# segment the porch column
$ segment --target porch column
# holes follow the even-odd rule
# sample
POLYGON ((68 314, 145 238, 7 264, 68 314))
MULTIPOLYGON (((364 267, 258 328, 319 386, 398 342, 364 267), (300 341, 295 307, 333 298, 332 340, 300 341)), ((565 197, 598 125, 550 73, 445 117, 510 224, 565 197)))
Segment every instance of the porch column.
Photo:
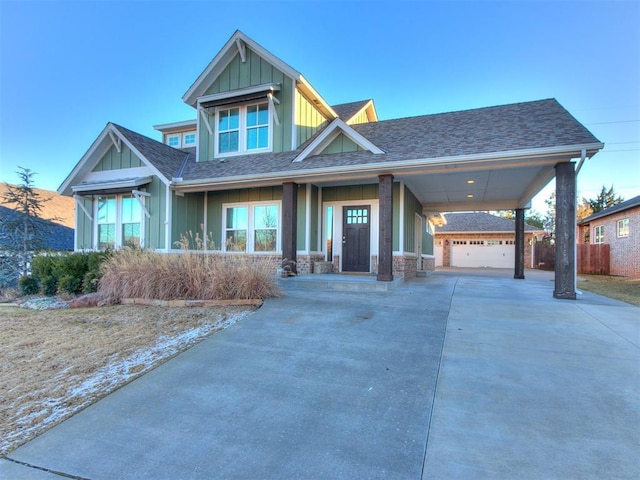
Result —
POLYGON ((515 210, 515 260, 514 279, 525 279, 524 272, 524 228, 525 224, 524 217, 524 209, 520 208, 515 210))
POLYGON ((390 173, 385 175, 379 175, 379 238, 378 261, 378 268, 377 281, 393 281, 393 201, 393 177, 390 173))
MULTIPOLYGON (((293 182, 285 182, 283 185, 282 214, 282 258, 293 262, 297 262, 297 184, 293 182)), ((291 264, 291 272, 297 273, 296 263, 291 264)))
POLYGON ((576 226, 575 222, 576 214, 575 196, 576 188, 576 178, 573 162, 556 163, 556 207, 555 230, 555 287, 553 297, 560 299, 576 299, 575 286, 575 234, 576 226))

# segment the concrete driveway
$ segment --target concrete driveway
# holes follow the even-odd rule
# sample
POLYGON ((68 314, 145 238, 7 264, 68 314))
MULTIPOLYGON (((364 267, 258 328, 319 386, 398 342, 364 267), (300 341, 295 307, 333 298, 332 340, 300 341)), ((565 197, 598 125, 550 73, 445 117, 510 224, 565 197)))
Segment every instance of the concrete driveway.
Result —
POLYGON ((0 460, 0 478, 42 479, 69 478, 112 479, 119 478, 324 479, 635 478, 640 468, 640 308, 585 293, 576 301, 552 299, 553 282, 550 274, 526 271, 527 280, 512 280, 510 272, 472 272, 448 271, 411 281, 388 292, 346 291, 318 291, 292 283, 286 297, 267 301, 260 310, 117 391, 0 460))

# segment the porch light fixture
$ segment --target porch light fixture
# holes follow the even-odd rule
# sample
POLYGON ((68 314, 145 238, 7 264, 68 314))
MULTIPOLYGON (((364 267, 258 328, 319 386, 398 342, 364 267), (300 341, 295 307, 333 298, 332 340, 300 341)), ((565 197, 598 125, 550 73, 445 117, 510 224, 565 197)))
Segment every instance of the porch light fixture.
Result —
POLYGON ((467 184, 471 184, 475 183, 475 181, 470 179, 471 180, 467 180, 466 182, 467 184))
POLYGON ((472 198, 475 196, 472 194, 467 194, 467 198, 472 198))

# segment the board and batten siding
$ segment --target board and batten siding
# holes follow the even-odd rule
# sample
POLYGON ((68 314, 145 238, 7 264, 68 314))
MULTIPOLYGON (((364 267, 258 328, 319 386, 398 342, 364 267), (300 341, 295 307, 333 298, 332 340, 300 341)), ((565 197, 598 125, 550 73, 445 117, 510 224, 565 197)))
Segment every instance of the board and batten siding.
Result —
POLYGON ((353 185, 330 187, 323 187, 322 192, 322 196, 323 202, 343 202, 350 201, 371 200, 379 198, 378 189, 378 183, 374 184, 353 185))
POLYGON ((320 153, 325 154, 331 154, 353 152, 358 151, 362 151, 363 149, 350 139, 341 133, 320 153))
POLYGON ((203 234, 202 230, 204 222, 204 193, 198 192, 196 193, 185 193, 183 197, 172 193, 173 197, 172 206, 172 221, 171 244, 169 248, 174 249, 180 247, 176 244, 180 239, 181 235, 194 237, 197 233, 201 239, 203 234))
MULTIPOLYGON (((75 250, 80 251, 93 249, 93 223, 89 217, 85 213, 82 209, 76 206, 75 211, 76 218, 75 229, 76 239, 75 250)), ((93 201, 91 197, 80 197, 77 201, 81 203, 85 209, 93 215, 93 201)))
MULTIPOLYGON (((275 83, 280 84, 280 91, 275 93, 275 97, 279 100, 279 104, 275 103, 275 108, 280 124, 276 125, 273 121, 272 152, 280 152, 292 150, 291 128, 293 120, 292 116, 294 88, 292 79, 276 68, 253 51, 247 47, 246 56, 246 61, 242 62, 238 53, 231 61, 206 91, 204 95, 215 94, 268 83, 275 83)), ((198 116, 198 126, 199 136, 198 151, 199 161, 214 160, 214 138, 209 133, 204 123, 202 116, 198 116)), ((215 116, 211 115, 206 117, 212 132, 215 132, 215 116)))
POLYGON ((144 246, 151 249, 165 249, 165 236, 166 204, 167 200, 166 195, 166 186, 160 179, 154 176, 151 183, 144 188, 150 195, 150 197, 146 197, 145 204, 151 218, 144 218, 145 228, 144 246))
POLYGON ((296 148, 304 143, 316 133, 320 129, 327 125, 327 120, 315 106, 304 96, 297 90, 295 91, 296 100, 296 119, 295 119, 297 143, 296 148))
POLYGON ((115 147, 116 146, 111 146, 92 170, 93 172, 97 172, 122 169, 131 168, 144 167, 143 163, 125 144, 121 144, 121 150, 119 153, 115 147))
POLYGON ((240 189, 225 191, 213 191, 207 193, 207 232, 211 241, 213 241, 216 250, 222 250, 222 243, 224 240, 222 229, 223 223, 223 205, 233 203, 243 203, 273 201, 282 201, 282 186, 275 186, 273 187, 264 187, 252 189, 240 189))
POLYGON ((367 114, 366 109, 365 109, 361 111, 356 115, 350 119, 349 120, 349 125, 353 125, 365 123, 369 123, 369 120, 367 114))
POLYGON ((404 252, 415 252, 415 214, 422 216, 422 206, 413 193, 405 185, 404 190, 405 193, 404 198, 404 252))

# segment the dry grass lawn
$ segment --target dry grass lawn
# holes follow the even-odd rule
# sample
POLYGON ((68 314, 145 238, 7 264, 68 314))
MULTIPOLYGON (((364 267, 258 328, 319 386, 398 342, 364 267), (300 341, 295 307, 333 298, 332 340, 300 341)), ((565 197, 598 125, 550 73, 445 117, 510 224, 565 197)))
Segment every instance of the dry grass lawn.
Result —
POLYGON ((240 319, 254 309, 248 307, 180 308, 129 306, 118 305, 110 307, 37 311, 0 305, 0 457, 8 452, 124 384, 210 334, 240 319))
POLYGON ((623 301, 640 307, 640 279, 636 279, 624 277, 593 275, 584 275, 580 274, 579 277, 584 279, 584 281, 579 281, 576 288, 623 301))

